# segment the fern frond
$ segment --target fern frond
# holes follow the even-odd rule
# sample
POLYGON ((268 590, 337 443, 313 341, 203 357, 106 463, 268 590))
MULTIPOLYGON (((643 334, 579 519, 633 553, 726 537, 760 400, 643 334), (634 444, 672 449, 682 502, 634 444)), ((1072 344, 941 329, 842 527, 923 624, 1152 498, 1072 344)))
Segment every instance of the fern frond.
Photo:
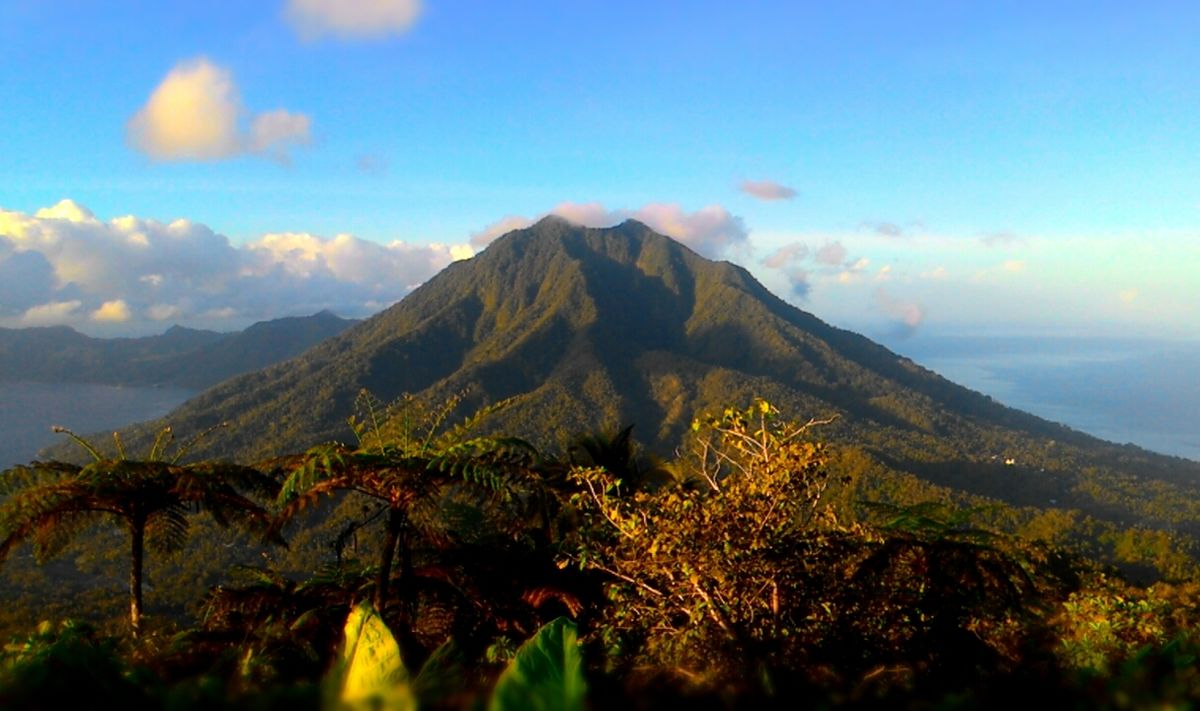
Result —
POLYGON ((230 422, 220 422, 192 436, 179 447, 169 461, 170 464, 176 464, 207 436, 219 429, 225 428, 229 426, 230 422))
POLYGON ((174 437, 172 427, 168 425, 161 429, 157 435, 149 452, 148 461, 158 461, 162 456, 166 447, 173 441, 174 437))
POLYGON ((127 459, 125 450, 119 432, 115 431, 113 433, 113 438, 117 454, 117 458, 122 460, 127 459))
POLYGON ((35 556, 38 562, 42 563, 57 556, 80 533, 96 524, 102 516, 100 512, 92 510, 64 510, 40 517, 35 524, 30 539, 33 543, 35 556))
POLYGON ((440 451, 461 443, 489 417, 509 407, 517 401, 518 397, 511 397, 483 407, 467 417, 462 421, 449 429, 437 438, 432 447, 435 451, 440 451))
MULTIPOLYGON (((469 392, 469 386, 446 398, 428 419, 426 434, 418 449, 418 453, 426 453, 430 450, 435 438, 448 418, 458 407, 469 392)), ((442 441, 440 436, 437 441, 442 441)))
POLYGON ((154 551, 169 554, 178 552, 185 547, 189 533, 188 509, 180 503, 167 507, 153 515, 147 521, 145 532, 147 542, 154 551))
POLYGON ((281 505, 302 494, 325 479, 339 474, 350 468, 346 465, 351 455, 341 444, 328 444, 312 448, 300 457, 280 487, 276 501, 281 505))
POLYGON ((65 434, 86 450, 91 457, 96 461, 102 460, 103 458, 93 445, 86 440, 65 427, 55 425, 51 428, 53 432, 65 434))

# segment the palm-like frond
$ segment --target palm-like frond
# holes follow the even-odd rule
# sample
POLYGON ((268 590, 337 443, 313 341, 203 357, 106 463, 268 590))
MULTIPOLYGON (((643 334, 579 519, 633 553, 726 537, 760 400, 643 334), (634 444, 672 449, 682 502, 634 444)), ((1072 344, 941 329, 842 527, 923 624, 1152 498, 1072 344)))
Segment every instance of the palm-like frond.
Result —
POLYGON ((154 551, 171 553, 181 550, 187 541, 190 512, 206 512, 222 525, 232 524, 271 536, 271 520, 265 508, 245 494, 272 496, 279 490, 275 478, 254 468, 222 463, 179 464, 188 447, 181 448, 168 462, 160 459, 171 440, 170 430, 161 431, 151 450, 152 460, 128 460, 119 436, 115 441, 118 458, 104 459, 96 448, 72 433, 62 430, 86 447, 94 460, 84 467, 55 462, 37 462, 5 472, 0 481, 0 552, 0 563, 22 542, 31 541, 39 561, 60 553, 73 539, 105 517, 119 520, 130 532, 131 570, 131 621, 135 636, 140 626, 142 568, 145 543, 154 551))
POLYGON ((106 502, 96 500, 76 481, 67 481, 46 483, 11 495, 0 508, 0 561, 4 560, 15 547, 25 541, 33 541, 38 560, 44 560, 60 552, 69 540, 100 513, 119 513, 106 502))
MULTIPOLYGON (((469 435, 477 429, 486 418, 512 405, 518 398, 511 397, 483 407, 467 417, 461 422, 438 434, 435 439, 431 439, 429 448, 435 451, 443 451, 459 443, 466 441, 469 435)), ((465 392, 458 397, 465 396, 465 392)), ((453 402, 457 406, 458 400, 453 402)))
POLYGON ((145 532, 147 541, 151 548, 157 552, 168 554, 175 553, 183 549, 186 543, 190 525, 187 516, 188 508, 180 502, 162 509, 148 519, 145 532))

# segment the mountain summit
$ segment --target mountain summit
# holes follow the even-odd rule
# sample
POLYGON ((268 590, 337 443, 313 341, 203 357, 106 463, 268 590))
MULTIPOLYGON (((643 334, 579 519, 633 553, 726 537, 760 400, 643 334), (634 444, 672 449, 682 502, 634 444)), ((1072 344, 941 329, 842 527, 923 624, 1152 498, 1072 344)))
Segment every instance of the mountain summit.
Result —
POLYGON ((952 385, 858 335, 834 328, 776 298, 741 267, 706 259, 633 219, 608 229, 583 228, 550 216, 533 226, 505 234, 474 259, 454 263, 396 305, 297 358, 215 387, 169 416, 177 431, 197 430, 227 418, 236 425, 214 443, 219 454, 256 457, 347 436, 344 423, 357 392, 364 388, 386 400, 403 393, 446 394, 470 387, 471 406, 515 396, 518 402, 503 414, 506 428, 549 444, 567 434, 635 422, 638 436, 660 451, 669 452, 697 410, 760 395, 803 414, 851 414, 891 423, 903 418, 890 403, 872 399, 907 396, 913 388, 925 396, 987 404, 984 398, 952 385))
MULTIPOLYGON (((358 392, 365 388, 386 401, 406 392, 440 398, 469 387, 466 409, 512 397, 515 403, 495 416, 494 426, 553 450, 574 435, 634 423, 636 436, 660 454, 669 455, 697 413, 763 396, 792 418, 840 416, 817 436, 843 446, 842 470, 892 472, 909 487, 920 481, 1021 505, 1073 508, 1112 520, 1163 526, 1199 519, 1200 465, 1102 441, 1009 408, 948 381, 864 337, 831 326, 775 297, 740 266, 708 260, 635 220, 607 229, 587 229, 553 217, 502 236, 475 258, 454 263, 396 305, 288 361, 224 382, 178 408, 167 419, 178 432, 196 432, 226 420, 234 426, 209 439, 202 456, 266 457, 352 436, 345 422, 358 392)), ((161 422, 142 427, 144 438, 161 422)))

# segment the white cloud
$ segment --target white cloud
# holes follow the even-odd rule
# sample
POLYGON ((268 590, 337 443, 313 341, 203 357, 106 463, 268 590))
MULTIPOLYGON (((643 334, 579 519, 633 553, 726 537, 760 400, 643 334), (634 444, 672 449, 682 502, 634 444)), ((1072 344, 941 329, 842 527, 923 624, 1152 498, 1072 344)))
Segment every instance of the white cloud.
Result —
POLYGON ((513 215, 503 217, 499 220, 488 225, 481 230, 472 234, 470 238, 470 244, 477 249, 481 249, 499 237, 512 231, 522 229, 531 225, 534 221, 529 218, 513 215))
POLYGON ((248 149, 254 153, 266 155, 280 162, 289 162, 288 148, 306 145, 311 141, 311 120, 307 115, 288 112, 282 108, 257 115, 252 121, 248 141, 248 149))
POLYGON ((129 321, 132 317, 128 304, 122 299, 114 299, 116 300, 106 301, 98 308, 91 313, 90 317, 93 321, 109 323, 123 323, 129 321))
POLYGON ((878 287, 874 293, 876 304, 893 322, 898 336, 905 337, 912 335, 925 319, 925 311, 923 306, 917 302, 901 300, 894 297, 882 287, 878 287))
POLYGON ((158 160, 208 160, 228 157, 239 152, 238 122, 240 110, 240 100, 230 72, 215 65, 203 57, 176 65, 152 93, 146 104, 133 116, 128 125, 129 140, 138 150, 158 160))
POLYGON ((19 321, 20 326, 44 326, 57 325, 69 320, 79 311, 83 303, 79 300, 71 300, 69 301, 54 301, 32 307, 26 310, 19 321))
POLYGON ((35 214, 36 217, 46 219, 59 219, 75 223, 89 222, 95 219, 93 213, 85 207, 81 206, 69 199, 64 199, 51 207, 39 209, 35 214))
POLYGON ((809 251, 807 245, 801 242, 792 242, 779 248, 763 260, 763 265, 769 268, 778 269, 796 261, 801 261, 807 257, 809 251))
POLYGON ((815 253, 814 258, 818 263, 830 266, 835 266, 840 265, 846 260, 848 252, 844 245, 841 242, 835 241, 824 245, 815 253))
MULTIPOLYGON (((596 202, 586 203, 563 202, 544 214, 555 214, 577 224, 589 227, 608 227, 630 219, 638 220, 660 233, 671 237, 708 258, 723 258, 732 250, 744 246, 748 238, 748 232, 741 218, 730 213, 723 206, 711 205, 689 212, 675 203, 650 203, 634 210, 622 209, 611 210, 596 202)), ((496 238, 510 231, 527 227, 537 219, 509 215, 472 235, 470 244, 480 249, 496 238)))
POLYGON ((204 225, 181 219, 166 223, 128 215, 107 221, 96 219, 85 207, 66 201, 32 214, 0 209, 0 327, 59 324, 131 332, 157 331, 166 320, 204 327, 235 328, 256 320, 311 313, 328 308, 344 316, 364 316, 394 302, 454 260, 473 255, 470 245, 411 244, 397 241, 382 245, 345 234, 327 238, 306 233, 270 233, 239 247, 204 225))
POLYGON ((774 201, 792 199, 797 195, 796 191, 792 188, 770 180, 763 180, 759 181, 745 180, 739 186, 739 191, 761 200, 768 201, 774 201))
POLYGON ((165 304, 152 304, 146 310, 146 316, 150 319, 156 321, 166 321, 180 318, 184 314, 183 309, 177 305, 165 304))
POLYGON ((729 213, 724 207, 717 205, 707 206, 693 212, 686 212, 675 204, 650 204, 633 212, 630 216, 687 245, 697 252, 711 258, 725 256, 730 249, 744 244, 748 238, 748 233, 742 219, 729 213))
POLYGON ((171 70, 127 124, 127 139, 131 146, 153 159, 162 161, 219 160, 243 154, 260 154, 285 163, 288 159, 288 148, 306 144, 310 141, 311 120, 308 116, 279 109, 250 117, 248 130, 243 124, 247 115, 230 71, 214 64, 202 56, 179 64, 171 70))
POLYGON ((285 17, 300 36, 305 39, 312 39, 325 35, 329 35, 343 39, 374 39, 406 33, 419 17, 422 7, 420 0, 288 0, 285 10, 285 17))

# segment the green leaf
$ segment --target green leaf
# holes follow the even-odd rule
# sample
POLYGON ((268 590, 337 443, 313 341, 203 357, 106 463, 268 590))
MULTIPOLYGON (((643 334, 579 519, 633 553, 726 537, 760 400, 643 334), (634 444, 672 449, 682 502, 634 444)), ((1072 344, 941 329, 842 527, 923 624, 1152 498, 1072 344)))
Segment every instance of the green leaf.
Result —
POLYGON ((391 711, 409 711, 416 706, 409 682, 409 674, 403 663, 397 642, 372 605, 365 601, 358 604, 351 612, 346 621, 344 642, 339 659, 340 676, 339 707, 345 709, 385 709, 391 711))
POLYGON ((467 686, 466 673, 462 659, 462 655, 453 639, 448 639, 429 656, 412 683, 413 692, 422 705, 438 708, 449 708, 448 700, 467 686))
POLYGON ((490 711, 574 711, 583 709, 586 686, 582 671, 582 657, 578 646, 576 625, 565 617, 561 617, 544 626, 518 650, 516 656, 501 676, 494 690, 489 707, 490 711))

